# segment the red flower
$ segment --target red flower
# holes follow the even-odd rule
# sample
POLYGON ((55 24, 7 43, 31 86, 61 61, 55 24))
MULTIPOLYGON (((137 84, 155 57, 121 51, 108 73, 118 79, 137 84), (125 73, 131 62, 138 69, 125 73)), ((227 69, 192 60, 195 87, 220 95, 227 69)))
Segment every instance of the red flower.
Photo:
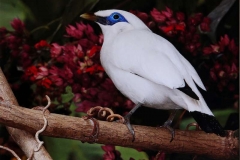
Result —
POLYGON ((101 50, 101 46, 93 46, 90 51, 87 52, 87 54, 90 58, 94 56, 95 54, 101 50))
POLYGON ((158 27, 165 33, 167 33, 174 30, 174 25, 170 25, 172 26, 166 26, 160 27, 162 26, 158 27))
POLYGON ((208 17, 204 17, 203 21, 201 22, 200 27, 203 32, 209 32, 210 30, 210 25, 211 21, 208 17))
POLYGON ((175 28, 176 30, 183 31, 185 30, 185 26, 186 26, 184 22, 181 23, 177 24, 176 23, 175 28))
POLYGON ((185 14, 181 12, 177 12, 176 14, 176 18, 180 21, 184 21, 185 19, 185 14))
POLYGON ((227 45, 228 47, 228 45, 230 41, 228 35, 225 34, 224 36, 220 38, 219 44, 220 48, 220 50, 222 53, 227 45))
POLYGON ((14 28, 16 32, 22 33, 24 31, 25 27, 24 23, 19 19, 18 18, 14 18, 12 22, 11 23, 12 28, 13 26, 13 30, 14 28))
POLYGON ((104 71, 104 68, 101 66, 96 64, 86 69, 85 72, 92 74, 99 71, 104 71))
POLYGON ((40 81, 40 85, 48 89, 48 87, 49 89, 52 83, 52 81, 50 79, 46 78, 45 78, 40 81))
POLYGON ((213 51, 212 47, 206 47, 204 48, 203 49, 203 55, 208 55, 212 53, 213 51))
POLYGON ((41 40, 40 42, 36 43, 34 47, 38 50, 42 49, 43 48, 50 48, 51 46, 51 44, 50 46, 46 40, 41 40))
POLYGON ((231 51, 234 55, 238 55, 239 49, 238 45, 237 47, 234 40, 232 39, 229 44, 228 47, 229 51, 231 51))
POLYGON ((37 67, 35 66, 31 66, 27 68, 25 72, 25 75, 28 80, 28 77, 31 81, 35 81, 36 80, 35 76, 37 75, 38 71, 37 67))

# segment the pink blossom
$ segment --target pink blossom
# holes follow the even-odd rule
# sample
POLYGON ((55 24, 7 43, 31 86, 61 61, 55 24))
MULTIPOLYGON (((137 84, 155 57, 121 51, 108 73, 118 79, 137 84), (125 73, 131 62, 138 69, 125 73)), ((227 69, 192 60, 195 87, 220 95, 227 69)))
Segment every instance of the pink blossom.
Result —
POLYGON ((59 74, 60 70, 55 66, 51 66, 49 70, 49 74, 56 76, 59 74))
POLYGON ((69 82, 73 81, 72 80, 73 74, 71 70, 68 66, 65 65, 64 67, 59 74, 61 77, 69 82))
POLYGON ((71 25, 69 25, 66 27, 66 31, 68 35, 69 36, 77 39, 81 39, 83 35, 83 32, 75 27, 71 25))
POLYGON ((41 79, 48 76, 49 73, 47 68, 43 66, 42 66, 38 68, 38 72, 35 76, 36 79, 41 79))
POLYGON ((105 152, 104 156, 103 154, 103 159, 106 160, 114 160, 119 159, 117 160, 122 160, 121 155, 121 153, 119 151, 115 150, 115 146, 111 145, 104 145, 106 146, 101 146, 101 147, 105 152))
POLYGON ((25 24, 18 18, 14 18, 12 22, 11 21, 11 25, 13 28, 13 30, 14 28, 16 32, 21 33, 23 32, 25 28, 25 24))
POLYGON ((168 18, 171 18, 173 14, 172 10, 170 8, 166 7, 166 9, 167 10, 160 12, 168 18))
POLYGON ((166 20, 166 16, 160 12, 155 8, 150 12, 150 13, 153 18, 156 22, 161 23, 165 21, 166 20))
POLYGON ((87 28, 86 25, 81 22, 82 23, 76 23, 77 29, 80 31, 84 32, 86 29, 87 28))
POLYGON ((56 75, 50 75, 49 78, 52 82, 54 85, 59 86, 59 87, 63 85, 63 79, 56 75))
POLYGON ((79 93, 75 93, 74 96, 73 100, 76 104, 77 103, 81 102, 81 97, 83 96, 79 93))
POLYGON ((51 57, 54 58, 58 57, 60 54, 62 50, 62 46, 60 46, 60 45, 56 43, 52 43, 51 45, 50 54, 51 52, 51 57))
POLYGON ((225 34, 225 35, 221 37, 219 42, 220 50, 223 51, 226 45, 227 46, 228 45, 230 41, 228 35, 225 34))

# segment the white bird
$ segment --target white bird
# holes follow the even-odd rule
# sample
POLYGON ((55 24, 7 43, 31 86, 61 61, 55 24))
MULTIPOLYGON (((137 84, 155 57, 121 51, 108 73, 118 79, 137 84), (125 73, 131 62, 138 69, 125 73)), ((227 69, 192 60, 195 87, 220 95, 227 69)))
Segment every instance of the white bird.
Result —
MULTIPOLYGON (((225 136, 225 132, 213 115, 200 92, 200 90, 206 90, 199 76, 193 67, 178 51, 171 43, 162 37, 154 33, 136 16, 128 12, 120 10, 105 10, 90 14, 83 14, 79 17, 94 21, 98 24, 102 30, 104 36, 104 40, 100 54, 101 63, 106 72, 120 92, 133 101, 137 105, 125 117, 128 128, 134 136, 134 131, 129 122, 130 117, 135 110, 142 105, 147 107, 159 109, 184 109, 189 111, 204 131, 210 133, 214 133, 221 136, 225 136)), ((164 126, 168 127, 171 131, 170 125, 173 119, 174 115, 174 114, 166 121, 164 126)))

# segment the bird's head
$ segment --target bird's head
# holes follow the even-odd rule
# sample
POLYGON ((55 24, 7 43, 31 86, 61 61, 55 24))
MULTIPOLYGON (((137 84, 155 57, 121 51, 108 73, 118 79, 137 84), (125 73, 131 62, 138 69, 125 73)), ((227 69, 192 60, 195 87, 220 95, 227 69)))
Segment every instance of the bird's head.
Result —
POLYGON ((117 33, 122 32, 133 29, 147 29, 148 31, 148 27, 137 17, 131 13, 121 10, 102 10, 104 11, 100 11, 96 12, 93 14, 86 13, 81 15, 82 18, 94 21, 99 24, 102 30, 104 35, 108 33, 117 33))

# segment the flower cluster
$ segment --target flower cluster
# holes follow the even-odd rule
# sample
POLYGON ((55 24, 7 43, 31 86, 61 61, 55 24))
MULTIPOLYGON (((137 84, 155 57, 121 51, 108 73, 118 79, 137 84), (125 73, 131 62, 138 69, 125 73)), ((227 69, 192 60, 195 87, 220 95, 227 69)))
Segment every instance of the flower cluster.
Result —
POLYGON ((151 10, 151 15, 153 19, 157 24, 158 28, 166 35, 175 39, 176 38, 178 42, 182 43, 187 52, 189 52, 193 55, 197 55, 198 51, 199 51, 198 48, 201 47, 200 36, 198 31, 198 27, 202 30, 200 31, 206 32, 210 31, 210 26, 209 28, 210 22, 211 22, 209 18, 205 17, 200 13, 198 13, 192 16, 188 17, 182 12, 177 12, 174 14, 172 10, 168 8, 165 9, 167 10, 161 12, 155 9, 151 10))
POLYGON ((103 68, 100 63, 99 54, 103 40, 103 36, 95 34, 93 29, 90 25, 86 25, 82 23, 78 23, 74 26, 70 24, 66 29, 67 34, 64 36, 71 40, 62 45, 55 43, 50 44, 46 41, 42 40, 32 45, 28 44, 29 37, 26 36, 24 25, 19 19, 14 19, 12 25, 15 31, 11 32, 3 28, 0 30, 2 46, 4 45, 12 51, 10 53, 12 57, 11 60, 13 59, 17 62, 18 66, 23 73, 21 80, 36 85, 34 93, 37 101, 41 101, 45 94, 49 95, 53 99, 57 99, 60 105, 62 101, 61 96, 65 91, 66 87, 70 86, 74 95, 75 96, 71 99, 77 106, 76 111, 87 112, 89 108, 98 105, 111 108, 120 106, 128 110, 133 106, 133 103, 126 98, 117 90, 112 82, 105 73, 103 68), (40 99, 37 95, 41 95, 40 99))
POLYGON ((222 92, 224 91, 228 91, 233 92, 237 90, 238 90, 238 88, 236 82, 239 76, 239 67, 238 69, 239 63, 238 61, 239 57, 238 52, 239 48, 233 39, 229 39, 228 35, 224 35, 217 44, 212 45, 203 48, 203 54, 206 56, 213 57, 214 59, 213 66, 208 66, 206 67, 210 68, 210 73, 211 81, 217 85, 218 90, 222 92))
MULTIPOLYGON (((0 30, 0 45, 2 48, 6 48, 10 50, 10 56, 11 56, 13 61, 16 62, 18 67, 22 67, 24 68, 32 63, 30 54, 31 52, 31 48, 27 41, 27 34, 25 33, 26 31, 24 23, 20 20, 16 18, 11 22, 11 25, 14 30, 15 31, 8 31, 5 27, 1 27, 0 30), (18 59, 17 61, 15 60, 18 59)), ((7 55, 2 55, 5 56, 7 55)))

